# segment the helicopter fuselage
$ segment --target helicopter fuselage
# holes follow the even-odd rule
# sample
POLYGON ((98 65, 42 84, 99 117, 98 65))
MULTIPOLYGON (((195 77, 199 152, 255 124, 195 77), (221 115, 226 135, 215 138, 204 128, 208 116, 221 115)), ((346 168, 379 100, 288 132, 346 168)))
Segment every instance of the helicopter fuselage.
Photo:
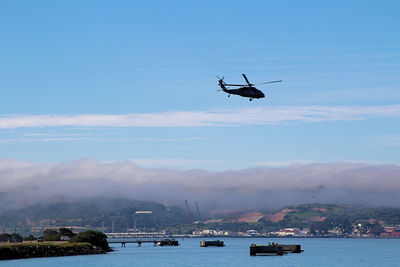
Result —
POLYGON ((247 97, 251 99, 255 98, 256 99, 264 98, 265 96, 265 94, 260 90, 252 86, 246 86, 236 89, 223 89, 223 91, 229 94, 238 95, 243 97, 247 97))
MULTIPOLYGON (((226 93, 228 93, 228 98, 231 94, 249 98, 249 100, 264 98, 265 94, 260 90, 253 86, 257 84, 254 84, 250 83, 245 74, 241 74, 245 80, 247 84, 229 84, 224 82, 224 77, 220 78, 217 76, 218 80, 219 78, 218 84, 221 89, 226 93), (231 86, 240 87, 237 89, 231 89, 226 86, 231 86)), ((282 80, 278 80, 280 81, 274 81, 259 83, 260 84, 267 84, 271 83, 282 82, 282 80)))

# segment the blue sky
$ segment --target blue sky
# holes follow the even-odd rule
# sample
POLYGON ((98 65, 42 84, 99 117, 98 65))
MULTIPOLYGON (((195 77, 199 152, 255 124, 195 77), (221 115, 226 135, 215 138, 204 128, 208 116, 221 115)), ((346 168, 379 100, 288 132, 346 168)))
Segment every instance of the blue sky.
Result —
POLYGON ((131 160, 145 167, 197 168, 217 170, 246 168, 260 166, 280 166, 292 163, 333 162, 363 162, 373 164, 400 163, 400 36, 399 1, 391 1, 151 1, 0 1, 0 160, 9 158, 40 162, 61 162, 84 158, 94 158, 101 161, 131 160), (223 75, 228 82, 242 82, 241 73, 246 73, 251 82, 260 82, 283 79, 283 83, 258 87, 266 93, 266 99, 252 101, 218 92, 216 75, 223 75))

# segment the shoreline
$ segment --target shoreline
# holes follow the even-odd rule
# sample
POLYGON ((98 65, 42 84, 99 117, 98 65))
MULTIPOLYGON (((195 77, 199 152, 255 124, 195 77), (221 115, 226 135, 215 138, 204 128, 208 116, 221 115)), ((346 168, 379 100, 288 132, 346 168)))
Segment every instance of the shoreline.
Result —
MULTIPOLYGON (((269 238, 290 239, 364 239, 362 240, 374 239, 391 240, 400 239, 400 238, 396 237, 386 238, 388 237, 290 237, 268 236, 251 237, 229 236, 206 236, 192 237, 188 237, 184 236, 186 237, 171 237, 167 238, 168 239, 172 238, 173 239, 212 239, 218 238, 219 239, 227 238, 242 239, 264 239, 269 238)), ((108 238, 107 241, 130 240, 147 240, 152 238, 142 238, 130 237, 128 238, 108 238)), ((159 238, 161 239, 165 239, 165 238, 159 238)))
POLYGON ((28 258, 51 257, 67 256, 86 255, 105 254, 108 252, 100 248, 96 247, 89 243, 69 243, 47 242, 41 243, 16 243, 0 244, 0 260, 26 259, 28 258))

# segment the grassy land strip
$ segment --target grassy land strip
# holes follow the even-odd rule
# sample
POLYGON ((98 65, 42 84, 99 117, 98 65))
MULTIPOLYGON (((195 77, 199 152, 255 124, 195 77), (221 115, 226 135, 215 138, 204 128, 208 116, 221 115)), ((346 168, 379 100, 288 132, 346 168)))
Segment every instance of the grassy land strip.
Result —
POLYGON ((74 243, 46 242, 41 243, 28 243, 6 244, 0 244, 0 260, 6 260, 39 257, 71 256, 76 255, 102 254, 107 253, 103 249, 96 247, 89 243, 74 243))

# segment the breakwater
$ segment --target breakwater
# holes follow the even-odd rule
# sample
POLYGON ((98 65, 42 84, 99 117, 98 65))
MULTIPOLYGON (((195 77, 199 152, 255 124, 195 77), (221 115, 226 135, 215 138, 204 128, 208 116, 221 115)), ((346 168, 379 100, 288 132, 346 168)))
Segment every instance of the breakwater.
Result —
POLYGON ((107 252, 100 248, 96 247, 89 243, 66 243, 46 242, 44 243, 33 243, 11 244, 0 244, 0 260, 22 259, 26 258, 43 257, 71 256, 78 255, 103 254, 107 252))

